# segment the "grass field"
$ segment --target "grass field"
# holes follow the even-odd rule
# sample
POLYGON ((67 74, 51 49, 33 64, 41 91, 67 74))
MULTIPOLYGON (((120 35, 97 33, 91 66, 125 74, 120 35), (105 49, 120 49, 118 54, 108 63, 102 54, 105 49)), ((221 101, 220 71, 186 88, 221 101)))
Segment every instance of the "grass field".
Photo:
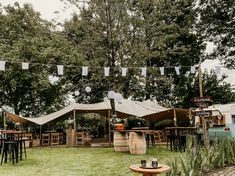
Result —
POLYGON ((27 158, 14 165, 13 166, 11 162, 5 163, 0 167, 0 175, 3 176, 130 176, 140 175, 139 174, 135 174, 130 171, 128 167, 132 164, 139 163, 141 159, 148 159, 152 157, 156 157, 160 163, 165 163, 169 160, 172 160, 176 157, 180 155, 180 153, 172 152, 166 149, 166 147, 159 147, 156 149, 149 148, 146 155, 131 155, 128 153, 124 153, 114 152, 112 148, 68 148, 64 147, 60 148, 43 148, 35 148, 27 149, 27 158))

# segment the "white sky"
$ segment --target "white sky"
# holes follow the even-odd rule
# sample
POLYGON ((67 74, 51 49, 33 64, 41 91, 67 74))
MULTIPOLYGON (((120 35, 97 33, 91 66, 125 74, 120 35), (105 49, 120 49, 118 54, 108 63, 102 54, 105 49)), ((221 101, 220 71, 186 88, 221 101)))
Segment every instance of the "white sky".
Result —
MULTIPOLYGON (((62 22, 66 19, 70 18, 73 15, 71 14, 78 11, 78 9, 71 5, 65 8, 65 3, 60 1, 62 0, 0 0, 0 3, 4 6, 8 5, 9 4, 13 4, 17 1, 19 4, 28 3, 32 4, 33 8, 41 13, 41 17, 44 19, 50 20, 54 20, 57 22, 62 22), (55 13, 55 12, 59 12, 60 13, 55 13)), ((235 86, 235 70, 230 70, 223 68, 221 70, 222 75, 224 73, 228 75, 227 81, 231 83, 235 86)), ((202 69, 206 69, 211 70, 209 69, 214 69, 214 67, 220 65, 220 62, 217 60, 206 60, 202 65, 202 69)), ((212 47, 209 43, 208 51, 210 52, 212 47)))
POLYGON ((65 4, 59 0, 0 0, 0 3, 4 6, 11 4, 11 5, 17 2, 20 4, 28 3, 32 4, 33 8, 41 13, 41 17, 44 19, 51 20, 55 20, 58 22, 62 22, 67 18, 71 17, 72 13, 78 11, 76 10, 78 9, 71 5, 65 8, 65 4), (56 11, 60 13, 55 13, 56 11))

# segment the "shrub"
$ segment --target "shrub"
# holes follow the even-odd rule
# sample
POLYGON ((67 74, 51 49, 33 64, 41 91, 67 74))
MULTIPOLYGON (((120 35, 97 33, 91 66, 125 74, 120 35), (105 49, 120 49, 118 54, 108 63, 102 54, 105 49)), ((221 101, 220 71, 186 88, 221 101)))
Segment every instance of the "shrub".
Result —
POLYGON ((177 158, 173 161, 169 161, 168 163, 171 167, 172 168, 171 173, 166 174, 169 176, 174 176, 178 175, 183 176, 198 176, 203 175, 204 172, 207 172, 213 169, 223 167, 227 165, 234 164, 235 164, 235 142, 231 139, 221 139, 213 142, 210 146, 206 148, 206 147, 201 145, 197 145, 193 140, 192 138, 188 138, 186 148, 186 152, 181 154, 183 155, 179 158, 177 158))

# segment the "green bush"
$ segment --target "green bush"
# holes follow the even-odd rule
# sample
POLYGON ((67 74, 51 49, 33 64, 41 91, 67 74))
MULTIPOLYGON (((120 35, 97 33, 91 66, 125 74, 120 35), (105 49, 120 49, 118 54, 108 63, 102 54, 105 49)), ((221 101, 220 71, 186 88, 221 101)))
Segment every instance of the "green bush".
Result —
POLYGON ((179 158, 177 158, 173 161, 169 161, 168 163, 171 167, 172 168, 171 173, 168 173, 167 176, 173 176, 177 175, 184 176, 197 176, 204 175, 202 174, 216 168, 220 168, 226 166, 226 165, 235 164, 235 142, 231 139, 221 139, 214 142, 207 148, 206 147, 201 145, 197 145, 193 140, 192 138, 189 138, 187 143, 186 152, 181 154, 183 155, 179 158))

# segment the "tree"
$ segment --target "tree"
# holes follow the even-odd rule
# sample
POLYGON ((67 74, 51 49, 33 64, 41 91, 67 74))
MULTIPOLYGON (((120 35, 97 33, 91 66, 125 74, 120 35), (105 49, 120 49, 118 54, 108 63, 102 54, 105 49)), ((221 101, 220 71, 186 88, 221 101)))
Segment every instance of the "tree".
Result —
POLYGON ((58 64, 77 63, 75 59, 79 60, 79 54, 77 54, 75 47, 59 33, 52 31, 53 27, 50 23, 41 19, 39 13, 35 12, 31 6, 26 4, 21 8, 17 2, 14 6, 10 6, 4 7, 1 11, 5 10, 5 13, 0 14, 1 27, 0 36, 0 52, 5 61, 7 59, 6 72, 0 72, 0 106, 7 106, 12 107, 16 114, 21 114, 27 116, 36 116, 49 111, 53 111, 64 105, 63 104, 65 91, 64 93, 61 80, 52 83, 49 79, 49 75, 55 75, 56 71, 56 65, 52 68, 50 64, 58 64), (21 70, 21 62, 30 62, 29 70, 21 70))
MULTIPOLYGON (((132 75, 139 75, 140 71, 135 67, 183 66, 188 66, 196 64, 204 60, 200 57, 204 48, 199 38, 192 32, 195 19, 195 13, 193 9, 193 0, 169 1, 161 1, 146 0, 142 1, 114 0, 109 1, 105 0, 103 1, 89 1, 80 11, 80 16, 74 15, 73 19, 65 23, 65 34, 69 40, 73 41, 81 50, 82 55, 89 65, 94 66, 94 64, 101 67, 105 66, 114 67, 131 67, 127 77, 120 77, 120 71, 111 69, 111 75, 107 83, 110 89, 117 89, 127 97, 132 97, 135 99, 155 99, 161 102, 169 102, 171 98, 171 84, 178 82, 180 78, 174 75, 169 78, 159 76, 159 70, 152 68, 148 69, 147 78, 132 75)), ((183 67, 181 69, 181 75, 183 75, 188 71, 183 67)), ((175 68, 166 70, 168 73, 174 71, 175 68)), ((79 3, 75 0, 69 0, 77 5, 79 3)), ((108 91, 106 86, 105 91, 108 91)))
MULTIPOLYGON (((212 71, 208 72, 207 70, 203 73, 202 77, 203 83, 202 82, 203 95, 206 96, 211 96, 213 101, 213 104, 223 104, 230 103, 235 101, 235 97, 233 91, 232 93, 231 84, 226 82, 225 79, 226 79, 226 75, 222 75, 222 77, 218 78, 214 71, 212 71)), ((199 97, 199 80, 198 75, 194 76, 193 75, 189 75, 185 80, 180 81, 176 86, 175 84, 174 93, 175 91, 174 96, 178 98, 175 99, 175 103, 177 107, 186 108, 195 107, 195 104, 191 101, 193 97, 199 97)))
POLYGON ((235 0, 209 0, 203 1, 205 0, 200 0, 198 5, 199 13, 198 30, 201 34, 203 39, 210 42, 214 43, 215 47, 213 51, 208 57, 212 59, 218 58, 227 68, 235 68, 235 49, 234 51, 235 39, 234 41, 235 35, 234 31, 235 19, 234 17, 235 13, 235 0))
POLYGON ((87 82, 82 85, 90 85, 92 88, 91 97, 98 97, 89 102, 101 101, 108 90, 112 89, 124 93, 124 96, 127 97, 127 90, 131 87, 130 82, 137 83, 137 79, 131 75, 135 70, 128 70, 128 76, 124 78, 120 76, 120 70, 113 67, 123 66, 124 67, 136 65, 135 61, 131 61, 129 56, 130 44, 131 39, 129 18, 125 0, 117 1, 118 0, 106 1, 88 1, 88 8, 82 8, 80 11, 80 16, 74 15, 73 18, 65 23, 65 34, 69 40, 73 41, 80 49, 80 51, 87 65, 94 67, 101 67, 91 71, 87 78, 78 77, 72 81, 74 85, 79 82, 87 82), (105 66, 110 68, 110 77, 103 77, 103 71, 101 68, 105 66))

